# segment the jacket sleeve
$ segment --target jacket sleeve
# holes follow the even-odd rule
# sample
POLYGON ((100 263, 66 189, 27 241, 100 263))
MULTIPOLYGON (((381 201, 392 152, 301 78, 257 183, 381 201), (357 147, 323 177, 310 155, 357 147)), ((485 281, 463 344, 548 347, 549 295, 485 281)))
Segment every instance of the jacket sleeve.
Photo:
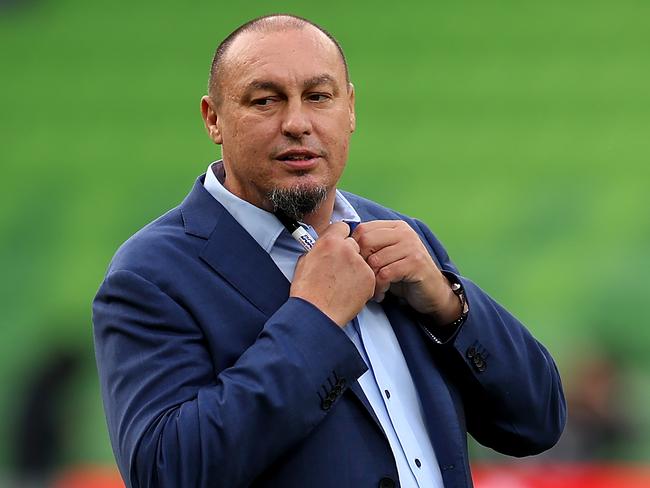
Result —
POLYGON ((435 345, 447 374, 459 389, 463 400, 468 431, 480 443, 507 455, 522 456, 537 454, 553 446, 561 436, 566 420, 566 404, 558 370, 550 354, 518 320, 471 281, 461 276, 441 244, 426 226, 416 221, 417 226, 443 270, 455 274, 463 284, 469 307, 469 314, 464 324, 441 345, 435 345))
POLYGON ((153 283, 130 271, 119 270, 108 273, 93 303, 93 314, 96 356, 111 441, 122 476, 130 488, 171 487, 245 486, 285 452, 304 438, 327 415, 329 408, 344 388, 364 372, 366 367, 355 347, 342 330, 314 306, 300 299, 291 298, 267 321, 258 337, 233 365, 216 373, 201 331, 189 313, 153 283))

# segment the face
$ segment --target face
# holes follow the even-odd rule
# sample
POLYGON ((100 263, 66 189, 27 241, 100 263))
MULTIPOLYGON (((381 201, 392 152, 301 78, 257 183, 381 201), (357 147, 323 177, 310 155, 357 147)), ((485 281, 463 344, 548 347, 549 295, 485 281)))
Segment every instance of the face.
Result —
POLYGON ((271 210, 267 195, 273 189, 301 187, 306 188, 324 186, 329 193, 325 203, 333 201, 334 189, 347 160, 350 135, 355 125, 353 87, 347 83, 344 66, 336 47, 324 34, 309 25, 302 29, 263 33, 251 32, 240 35, 230 47, 226 55, 218 105, 209 96, 202 99, 202 111, 208 132, 214 142, 221 145, 226 174, 225 186, 233 193, 259 207, 271 210))

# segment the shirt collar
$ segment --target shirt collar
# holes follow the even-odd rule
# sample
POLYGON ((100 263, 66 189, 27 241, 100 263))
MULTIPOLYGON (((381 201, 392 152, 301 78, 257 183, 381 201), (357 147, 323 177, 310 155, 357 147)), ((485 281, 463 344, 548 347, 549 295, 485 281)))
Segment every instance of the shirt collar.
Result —
MULTIPOLYGON (((217 165, 218 161, 209 165, 206 174, 204 185, 205 189, 216 199, 255 240, 269 254, 284 229, 284 227, 272 213, 262 209, 238 197, 226 189, 222 184, 225 174, 222 165, 217 165), (218 176, 214 173, 213 168, 217 170, 218 176)), ((337 222, 343 220, 351 222, 360 222, 360 217, 356 211, 342 193, 336 190, 335 199, 331 222, 337 222)))

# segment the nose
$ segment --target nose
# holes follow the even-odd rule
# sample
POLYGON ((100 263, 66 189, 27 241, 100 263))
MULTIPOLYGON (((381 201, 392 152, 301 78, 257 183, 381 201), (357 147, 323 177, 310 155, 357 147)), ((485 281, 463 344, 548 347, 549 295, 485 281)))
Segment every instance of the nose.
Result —
POLYGON ((287 104, 281 128, 282 134, 293 139, 297 139, 310 134, 312 130, 312 126, 310 117, 306 107, 303 106, 302 100, 292 100, 287 104))

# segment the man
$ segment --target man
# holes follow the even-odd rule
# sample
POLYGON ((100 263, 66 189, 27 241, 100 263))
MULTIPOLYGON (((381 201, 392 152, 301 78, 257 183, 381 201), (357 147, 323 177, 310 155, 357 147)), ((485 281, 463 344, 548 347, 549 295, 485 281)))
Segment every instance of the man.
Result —
POLYGON ((263 487, 442 487, 471 486, 466 440, 468 430, 481 443, 517 457, 541 452, 556 443, 565 422, 565 406, 559 376, 550 355, 519 322, 469 280, 461 278, 439 242, 423 224, 354 195, 335 190, 347 159, 349 138, 355 127, 354 96, 342 50, 328 33, 302 18, 282 15, 255 19, 236 30, 217 49, 212 67, 208 94, 200 103, 209 138, 222 147, 223 160, 209 166, 183 203, 137 233, 116 253, 94 303, 95 345, 108 426, 117 462, 128 487, 258 486, 263 487), (272 212, 300 222, 318 241, 306 254, 272 212))

